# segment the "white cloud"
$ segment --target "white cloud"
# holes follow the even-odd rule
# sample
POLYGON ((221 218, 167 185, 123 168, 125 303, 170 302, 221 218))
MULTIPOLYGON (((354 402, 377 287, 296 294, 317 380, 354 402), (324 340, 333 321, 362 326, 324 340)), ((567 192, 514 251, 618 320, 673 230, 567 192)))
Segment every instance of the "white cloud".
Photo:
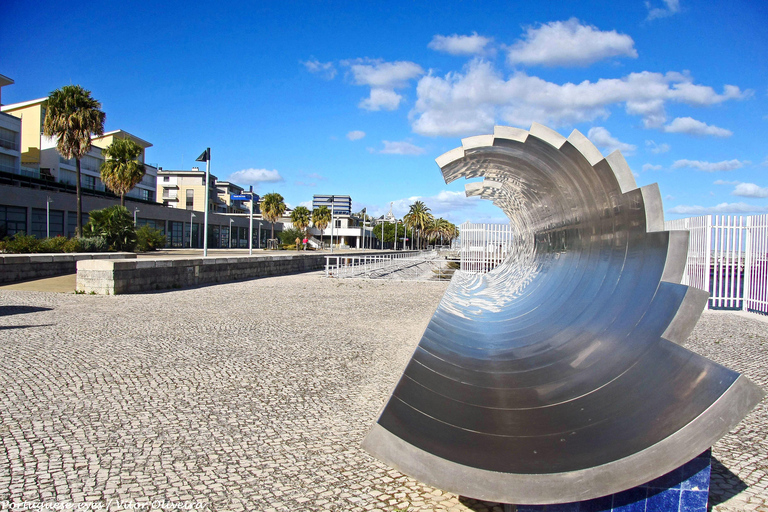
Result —
MULTIPOLYGON (((465 218, 468 211, 474 210, 482 200, 479 196, 466 197, 465 192, 444 190, 431 197, 416 196, 395 200, 392 205, 392 209, 393 213, 396 217, 400 218, 408 212, 411 204, 418 200, 423 201, 429 209, 433 216, 438 217, 442 217, 452 222, 462 222, 465 218)), ((380 216, 389 210, 389 205, 384 209, 378 208, 376 215, 380 216)))
POLYGON ((413 155, 420 155, 425 153, 425 149, 405 141, 389 141, 383 140, 384 148, 378 152, 384 154, 413 155))
POLYGON ((586 66, 598 61, 610 58, 623 56, 637 58, 638 54, 634 47, 634 42, 630 36, 611 31, 600 31, 596 26, 584 25, 576 18, 572 18, 567 21, 557 21, 534 27, 528 26, 522 39, 513 44, 508 53, 508 59, 511 64, 575 67, 586 66))
POLYGON ((232 173, 229 177, 229 181, 239 184, 251 185, 263 182, 282 182, 284 180, 277 170, 273 170, 249 168, 232 173))
POLYGON ((367 110, 394 110, 398 108, 403 97, 396 93, 395 89, 408 87, 409 81, 424 74, 424 70, 418 64, 406 61, 386 62, 381 60, 367 59, 342 60, 342 64, 349 67, 354 83, 372 87, 369 97, 361 101, 358 106, 367 110))
POLYGON ((666 74, 647 72, 632 73, 620 79, 600 79, 596 82, 566 83, 561 85, 518 71, 506 79, 487 60, 473 59, 462 72, 450 72, 443 77, 431 75, 422 77, 418 83, 416 104, 410 115, 413 130, 419 134, 433 136, 462 136, 490 131, 497 122, 528 128, 533 121, 554 127, 609 118, 611 106, 624 104, 627 113, 640 116, 646 127, 660 127, 666 120, 665 103, 674 102, 697 106, 705 106, 748 96, 748 91, 742 92, 736 87, 726 86, 722 95, 710 87, 691 83, 691 78, 684 74, 672 72, 666 74))
POLYGON ((695 160, 682 159, 676 161, 671 165, 672 169, 687 168, 691 168, 705 172, 732 171, 741 168, 749 162, 744 161, 744 162, 734 159, 726 161, 714 162, 701 161, 695 160))
POLYGON ((608 153, 618 150, 627 155, 632 154, 637 148, 635 145, 624 143, 613 137, 607 129, 597 126, 599 127, 593 127, 588 131, 587 138, 593 142, 597 147, 603 149, 608 153))
POLYGON ((743 197, 760 198, 764 198, 768 197, 768 187, 761 187, 756 184, 752 183, 738 183, 734 190, 732 191, 731 195, 743 197))
POLYGON ((738 185, 742 182, 738 181, 717 180, 712 183, 715 185, 738 185))
POLYGON ((435 35, 432 40, 428 45, 428 48, 437 51, 448 53, 452 55, 472 55, 485 53, 487 46, 492 42, 491 38, 480 36, 474 31, 473 34, 469 36, 455 34, 450 36, 435 35))
POLYGON ((359 140, 365 137, 365 132, 358 130, 353 130, 355 131, 351 131, 347 134, 347 138, 352 141, 359 140))
POLYGON ((301 62, 311 74, 312 73, 318 74, 324 78, 329 80, 333 79, 337 75, 337 71, 335 67, 332 62, 328 62, 324 63, 314 59, 313 60, 301 62))
POLYGON ((687 215, 729 214, 763 213, 768 212, 768 206, 756 206, 740 202, 738 203, 721 203, 715 206, 711 207, 680 205, 667 210, 668 213, 687 215))
POLYGON ((683 133, 696 136, 730 137, 732 133, 730 130, 707 124, 689 117, 676 118, 669 124, 663 127, 663 131, 669 133, 683 133))
POLYGON ((671 195, 668 195, 664 197, 664 201, 674 201, 675 199, 675 197, 671 195))
POLYGON ((356 84, 382 88, 401 88, 406 86, 410 80, 415 78, 424 74, 424 70, 418 64, 407 61, 386 62, 381 60, 369 59, 356 59, 341 62, 350 68, 354 80, 356 84))
POLYGON ((299 204, 299 206, 302 206, 312 211, 313 205, 312 201, 304 201, 299 204))
POLYGON ((647 163, 642 166, 642 169, 644 172, 652 170, 661 170, 663 167, 660 165, 655 165, 647 163))
POLYGON ((663 0, 666 7, 652 7, 651 3, 647 0, 645 3, 648 13, 647 20, 651 20, 659 18, 668 17, 679 12, 680 8, 679 4, 679 0, 663 0))
POLYGON ((668 152, 671 148, 669 144, 665 143, 659 144, 652 140, 646 140, 645 143, 647 150, 654 154, 659 154, 668 152))
POLYGON ((372 111, 387 110, 397 110, 403 97, 390 89, 372 88, 369 97, 362 100, 358 105, 359 108, 372 111))

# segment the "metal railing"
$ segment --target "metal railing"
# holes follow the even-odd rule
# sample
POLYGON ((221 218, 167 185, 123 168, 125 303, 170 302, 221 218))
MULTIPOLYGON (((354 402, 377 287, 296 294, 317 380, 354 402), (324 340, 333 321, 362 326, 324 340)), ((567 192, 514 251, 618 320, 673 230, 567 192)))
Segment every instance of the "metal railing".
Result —
POLYGON ((511 252, 513 245, 513 230, 509 224, 486 224, 465 222, 459 227, 461 235, 460 240, 461 270, 470 273, 486 273, 500 264, 511 252))
POLYGON ((347 255, 326 256, 325 277, 332 278, 354 278, 408 280, 446 280, 451 278, 456 269, 451 267, 449 260, 439 258, 438 252, 430 252, 407 251, 401 253, 351 256, 347 255))
POLYGON ((688 230, 690 234, 688 256, 682 280, 683 284, 710 291, 709 309, 740 309, 768 314, 768 215, 748 216, 709 216, 672 220, 665 223, 666 230, 688 230))

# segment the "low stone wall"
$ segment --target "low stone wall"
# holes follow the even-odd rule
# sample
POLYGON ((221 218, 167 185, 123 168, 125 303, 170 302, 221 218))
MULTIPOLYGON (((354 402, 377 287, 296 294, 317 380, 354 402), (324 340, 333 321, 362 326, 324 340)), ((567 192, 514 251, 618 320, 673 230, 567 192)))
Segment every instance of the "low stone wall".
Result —
MULTIPOLYGON (((84 293, 91 293, 107 295, 144 292, 226 282, 231 281, 321 270, 325 265, 325 257, 332 254, 324 253, 265 255, 217 258, 154 259, 99 261, 80 261, 77 265, 77 278, 76 291, 84 293)), ((358 256, 362 254, 359 250, 350 252, 334 252, 332 256, 351 255, 358 256)), ((391 250, 382 252, 366 252, 365 254, 391 254, 391 250)))
POLYGON ((77 262, 87 260, 122 259, 136 258, 136 254, 123 252, 117 253, 64 253, 14 254, 0 255, 0 284, 50 277, 75 273, 77 269, 77 262))

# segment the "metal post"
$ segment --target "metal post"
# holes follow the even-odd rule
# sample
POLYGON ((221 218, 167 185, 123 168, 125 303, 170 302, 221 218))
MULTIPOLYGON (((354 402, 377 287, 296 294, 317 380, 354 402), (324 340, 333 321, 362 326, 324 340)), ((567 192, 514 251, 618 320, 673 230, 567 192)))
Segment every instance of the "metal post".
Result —
POLYGON ((249 224, 249 255, 252 255, 252 245, 253 223, 254 199, 253 191, 251 185, 250 190, 250 201, 249 224))
POLYGON ((229 239, 228 248, 232 249, 231 248, 232 232, 232 226, 233 220, 231 217, 229 220, 229 239))
POLYGON ((260 241, 261 221, 259 221, 258 230, 257 248, 261 249, 260 248, 260 241))
POLYGON ((331 254, 333 251, 333 241, 334 219, 334 196, 331 196, 330 200, 331 206, 332 219, 331 224, 330 244, 330 248, 331 254))
POLYGON ((207 148, 206 153, 206 168, 205 191, 204 216, 204 252, 203 256, 207 258, 208 246, 208 218, 209 200, 210 178, 210 148, 207 148))
POLYGON ((138 225, 137 224, 137 214, 140 210, 138 208, 134 208, 133 216, 134 218, 134 226, 138 225))
POLYGON ((53 202, 49 195, 48 197, 47 195, 46 210, 46 218, 47 216, 46 225, 46 238, 50 238, 50 203, 52 203, 53 202))
POLYGON ((190 248, 194 247, 193 246, 193 239, 192 235, 193 231, 193 219, 197 216, 195 216, 194 212, 191 213, 190 222, 190 232, 189 236, 190 244, 190 248))
POLYGON ((396 251, 397 250, 397 246, 398 226, 398 221, 396 218, 394 224, 395 229, 394 236, 394 249, 392 250, 396 251))

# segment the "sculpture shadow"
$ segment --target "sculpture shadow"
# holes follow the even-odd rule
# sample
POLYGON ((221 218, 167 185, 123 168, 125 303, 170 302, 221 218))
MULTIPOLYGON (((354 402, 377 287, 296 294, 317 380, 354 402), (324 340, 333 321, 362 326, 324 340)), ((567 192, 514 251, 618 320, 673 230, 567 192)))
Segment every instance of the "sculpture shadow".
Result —
POLYGON ((712 465, 708 507, 708 511, 711 511, 714 506, 721 504, 747 489, 748 485, 721 463, 714 455, 711 460, 712 465))
POLYGON ((37 312, 44 311, 49 311, 53 309, 48 307, 29 306, 19 305, 12 305, 8 306, 0 306, 0 317, 4 316, 8 316, 20 314, 24 314, 37 312))

